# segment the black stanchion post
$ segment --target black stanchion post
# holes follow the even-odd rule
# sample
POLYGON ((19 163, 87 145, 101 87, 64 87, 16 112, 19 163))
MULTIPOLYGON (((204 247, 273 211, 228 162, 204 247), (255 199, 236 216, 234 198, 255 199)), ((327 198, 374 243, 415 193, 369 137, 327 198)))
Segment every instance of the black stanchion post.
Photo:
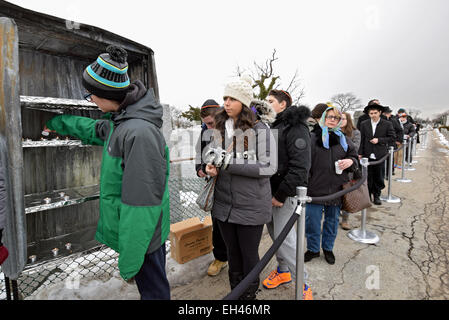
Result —
MULTIPOLYGON (((361 228, 359 229, 354 229, 347 234, 349 238, 357 242, 359 242, 367 244, 374 244, 378 242, 379 241, 379 237, 374 233, 366 230, 366 209, 363 209, 361 215, 361 228)), ((361 158, 360 162, 362 166, 363 175, 366 175, 368 164, 369 166, 368 158, 361 158)))
POLYGON ((408 139, 404 138, 403 143, 403 150, 402 148, 403 154, 402 161, 402 165, 401 172, 402 170, 401 178, 396 179, 396 181, 404 183, 408 183, 412 182, 412 180, 405 177, 405 173, 406 169, 405 167, 406 159, 406 152, 407 140, 408 139))
POLYGON ((408 140, 407 155, 407 168, 405 170, 410 171, 414 171, 417 169, 412 167, 411 155, 412 143, 413 138, 411 137, 410 136, 408 140))
MULTIPOLYGON (((417 156, 417 139, 419 132, 413 136, 413 140, 412 151, 413 157, 414 159, 418 157, 419 159, 419 156, 417 156)), ((413 160, 412 163, 415 164, 419 162, 417 160, 413 160)))
POLYGON ((295 300, 303 300, 304 274, 304 249, 305 227, 305 205, 308 200, 306 187, 297 187, 297 196, 296 196, 298 203, 296 210, 296 214, 298 215, 297 224, 297 235, 296 258, 296 277, 295 300))
POLYGON ((12 280, 12 287, 13 299, 15 300, 19 300, 18 286, 17 281, 18 280, 12 280))
POLYGON ((6 296, 6 300, 11 300, 11 290, 10 281, 9 277, 5 277, 5 282, 6 296))
POLYGON ((392 147, 389 147, 389 155, 388 164, 389 168, 388 173, 388 196, 386 197, 381 196, 380 199, 388 203, 399 203, 401 202, 400 198, 392 195, 392 190, 391 192, 392 184, 392 177, 393 163, 394 151, 394 147, 390 146, 392 147))

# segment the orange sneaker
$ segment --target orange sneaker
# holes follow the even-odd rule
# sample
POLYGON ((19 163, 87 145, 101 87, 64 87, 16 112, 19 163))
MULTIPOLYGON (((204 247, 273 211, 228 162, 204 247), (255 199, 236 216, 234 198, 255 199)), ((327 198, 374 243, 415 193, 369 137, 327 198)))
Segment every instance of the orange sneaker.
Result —
POLYGON ((303 300, 313 300, 313 296, 312 291, 310 287, 308 285, 304 284, 303 296, 303 300))
POLYGON ((282 284, 290 283, 292 279, 291 277, 291 273, 289 272, 280 272, 279 268, 276 268, 278 269, 272 271, 268 277, 263 281, 263 286, 267 289, 273 289, 277 287, 282 284))

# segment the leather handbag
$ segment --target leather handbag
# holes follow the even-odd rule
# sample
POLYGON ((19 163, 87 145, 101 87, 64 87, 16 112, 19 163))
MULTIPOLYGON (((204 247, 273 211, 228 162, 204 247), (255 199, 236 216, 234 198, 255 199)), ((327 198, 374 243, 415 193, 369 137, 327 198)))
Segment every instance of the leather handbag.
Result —
MULTIPOLYGON (((352 213, 360 212, 362 210, 368 208, 372 206, 370 199, 367 183, 366 179, 363 184, 358 188, 350 192, 343 195, 342 207, 341 209, 347 212, 352 213)), ((357 180, 351 180, 343 185, 343 190, 351 187, 357 183, 357 180)))

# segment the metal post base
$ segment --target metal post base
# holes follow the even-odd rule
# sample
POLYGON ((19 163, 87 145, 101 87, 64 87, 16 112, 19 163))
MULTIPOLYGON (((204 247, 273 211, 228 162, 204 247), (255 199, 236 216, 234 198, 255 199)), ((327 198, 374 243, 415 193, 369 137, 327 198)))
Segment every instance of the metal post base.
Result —
POLYGON ((366 244, 376 244, 380 240, 378 236, 374 233, 369 231, 357 229, 355 229, 351 231, 346 235, 351 239, 355 241, 366 244))
POLYGON ((393 195, 389 196, 391 197, 385 196, 380 196, 380 200, 384 201, 388 203, 400 203, 401 201, 401 199, 400 198, 393 195))
POLYGON ((399 179, 395 179, 395 181, 403 183, 410 183, 413 181, 410 179, 405 179, 407 178, 401 179, 403 178, 397 178, 399 179))

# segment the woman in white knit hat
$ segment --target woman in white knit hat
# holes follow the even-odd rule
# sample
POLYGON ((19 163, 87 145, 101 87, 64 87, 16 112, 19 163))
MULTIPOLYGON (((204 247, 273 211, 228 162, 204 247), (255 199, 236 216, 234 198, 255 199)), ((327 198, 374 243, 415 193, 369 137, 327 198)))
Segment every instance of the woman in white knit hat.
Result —
MULTIPOLYGON (((217 134, 210 146, 219 146, 232 153, 232 160, 226 168, 217 168, 211 164, 207 164, 206 171, 211 176, 218 175, 215 187, 214 202, 212 210, 212 216, 217 219, 228 252, 229 278, 231 289, 235 288, 240 282, 254 267, 259 261, 258 249, 264 225, 271 220, 271 195, 270 178, 276 171, 275 159, 270 159, 270 150, 273 155, 277 155, 274 139, 268 126, 261 121, 257 121, 254 111, 249 108, 253 97, 252 87, 250 79, 244 77, 226 85, 224 93, 224 108, 215 117, 217 134)), ((239 298, 244 300, 255 299, 259 284, 258 277, 239 298)))

